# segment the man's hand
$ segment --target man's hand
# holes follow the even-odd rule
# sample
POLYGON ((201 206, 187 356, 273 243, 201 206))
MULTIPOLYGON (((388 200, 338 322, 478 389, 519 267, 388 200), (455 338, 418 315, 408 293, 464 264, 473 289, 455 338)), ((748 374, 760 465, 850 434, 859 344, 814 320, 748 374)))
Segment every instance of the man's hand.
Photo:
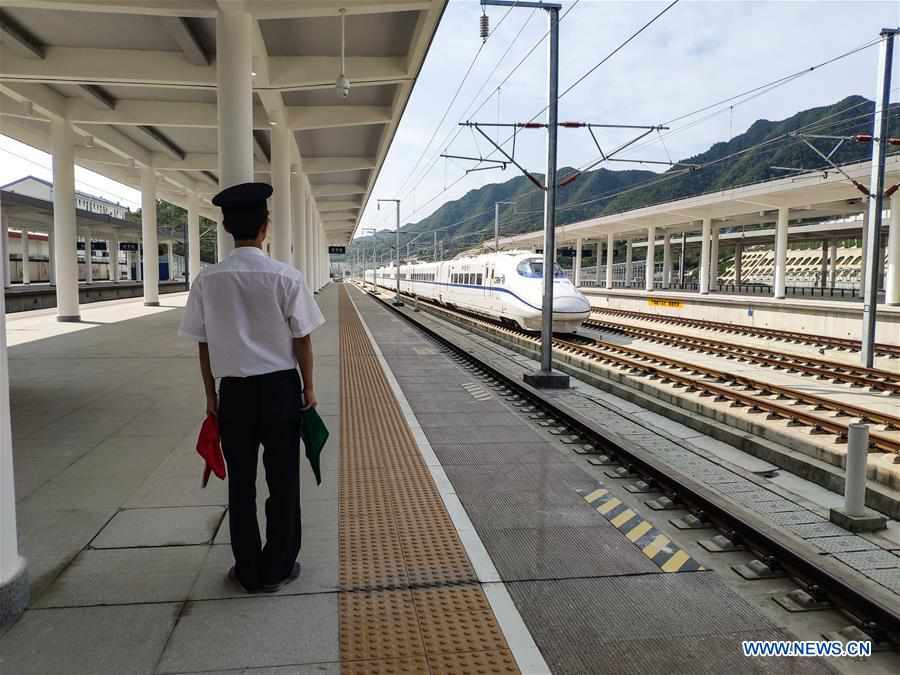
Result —
POLYGON ((306 388, 303 393, 304 405, 303 410, 308 410, 316 407, 318 403, 315 393, 311 388, 306 388))
POLYGON ((208 415, 217 416, 218 408, 218 402, 216 393, 207 394, 207 401, 206 410, 208 415))

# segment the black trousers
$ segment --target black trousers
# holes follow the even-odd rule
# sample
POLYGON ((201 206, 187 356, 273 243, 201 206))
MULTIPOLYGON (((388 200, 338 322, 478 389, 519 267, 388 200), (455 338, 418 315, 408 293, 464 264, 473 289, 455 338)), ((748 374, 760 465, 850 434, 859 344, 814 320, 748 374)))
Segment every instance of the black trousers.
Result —
POLYGON ((222 447, 228 470, 229 514, 232 546, 238 578, 246 589, 254 590, 266 584, 278 583, 289 575, 298 556, 301 544, 300 483, 299 473, 300 443, 300 410, 302 406, 302 387, 299 373, 295 369, 255 376, 221 378, 218 414, 222 447), (262 546, 256 508, 257 457, 260 443, 263 447, 263 461, 269 494, 266 504, 266 544, 262 546))

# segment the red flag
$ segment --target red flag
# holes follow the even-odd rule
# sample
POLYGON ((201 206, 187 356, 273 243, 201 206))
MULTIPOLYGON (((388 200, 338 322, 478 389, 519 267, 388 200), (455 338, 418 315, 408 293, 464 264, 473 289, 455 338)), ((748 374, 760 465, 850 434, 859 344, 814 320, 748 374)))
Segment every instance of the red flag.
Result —
POLYGON ((202 425, 196 447, 198 453, 205 461, 202 483, 202 487, 206 488, 211 471, 220 479, 224 479, 226 475, 226 467, 220 444, 219 430, 216 417, 208 414, 202 425))

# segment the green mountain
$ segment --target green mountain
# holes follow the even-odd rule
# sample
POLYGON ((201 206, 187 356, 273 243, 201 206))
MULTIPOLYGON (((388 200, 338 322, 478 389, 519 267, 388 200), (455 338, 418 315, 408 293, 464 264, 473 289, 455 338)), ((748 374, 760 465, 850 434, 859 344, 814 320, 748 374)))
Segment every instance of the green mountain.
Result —
MULTIPOLYGON (((791 174, 771 167, 787 167, 809 169, 824 167, 828 164, 800 139, 786 135, 797 130, 809 134, 849 136, 858 133, 871 133, 874 103, 860 96, 850 96, 834 104, 805 110, 781 121, 758 120, 743 133, 730 140, 716 143, 703 153, 678 161, 699 167, 686 172, 682 167, 674 167, 661 174, 640 170, 615 171, 603 168, 584 173, 558 191, 557 224, 561 225, 681 198, 786 176, 791 174)), ((500 201, 515 201, 515 208, 501 206, 501 235, 508 235, 541 229, 543 220, 543 194, 524 176, 518 175, 502 183, 485 185, 443 205, 425 219, 401 226, 401 255, 406 255, 406 244, 418 234, 437 230, 446 257, 493 238, 494 204, 500 201)), ((863 160, 871 156, 872 144, 846 141, 832 154, 832 160, 839 164, 863 160)), ((355 239, 348 253, 348 260, 355 260, 356 250, 361 248, 371 260, 374 239, 369 236, 355 239)), ((376 255, 387 252, 394 241, 393 233, 381 231, 375 243, 376 255)), ((410 247, 411 253, 421 246, 424 255, 430 255, 433 235, 423 233, 410 247)), ((827 155, 837 140, 819 139, 811 141, 827 155)), ((900 120, 892 119, 891 135, 900 135, 900 120)), ((560 170, 561 181, 575 172, 567 167, 560 170)), ((647 158, 657 153, 648 148, 647 158)))

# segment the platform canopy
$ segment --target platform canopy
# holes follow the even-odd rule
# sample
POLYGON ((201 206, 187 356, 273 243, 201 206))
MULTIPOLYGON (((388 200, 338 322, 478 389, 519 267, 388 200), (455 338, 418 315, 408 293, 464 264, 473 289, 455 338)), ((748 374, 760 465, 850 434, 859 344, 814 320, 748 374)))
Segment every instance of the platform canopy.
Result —
MULTIPOLYGON (((711 219, 720 227, 736 227, 774 223, 780 209, 790 209, 790 220, 841 219, 859 215, 864 211, 867 199, 845 176, 835 170, 797 174, 787 177, 670 201, 614 214, 597 217, 558 227, 560 241, 602 239, 612 234, 618 239, 645 239, 649 227, 671 233, 698 232, 705 217, 711 219)), ((525 246, 539 246, 543 239, 542 229, 502 239, 500 244, 506 247, 525 246)), ((871 170, 871 162, 860 162, 843 167, 845 173, 867 187, 871 170)), ((890 186, 900 182, 900 157, 892 156, 887 159, 885 181, 890 186)))
POLYGON ((70 120, 76 135, 76 164, 140 190, 142 167, 152 167, 159 177, 157 196, 185 208, 191 192, 201 197, 200 215, 215 216, 208 198, 218 190, 220 167, 217 98, 217 18, 223 10, 238 6, 252 18, 253 132, 256 180, 269 180, 273 136, 287 128, 297 147, 291 150, 291 165, 306 175, 329 243, 344 244, 351 240, 378 174, 447 0, 179 0, 1 0, 0 9, 0 133, 50 152, 50 120, 70 120), (345 16, 345 74, 351 83, 348 97, 341 97, 334 86, 341 72, 341 9, 345 16))

